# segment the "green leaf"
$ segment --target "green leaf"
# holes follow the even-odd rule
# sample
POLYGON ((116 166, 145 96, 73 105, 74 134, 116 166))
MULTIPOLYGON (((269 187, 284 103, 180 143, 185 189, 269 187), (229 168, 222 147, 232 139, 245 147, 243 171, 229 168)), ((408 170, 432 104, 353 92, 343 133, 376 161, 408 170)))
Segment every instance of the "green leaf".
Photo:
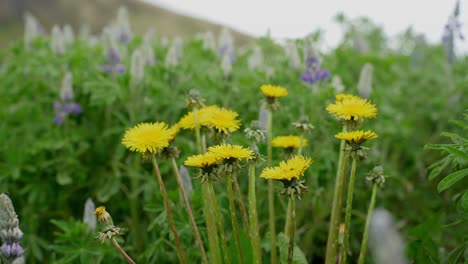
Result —
POLYGON ((444 146, 444 150, 445 148, 449 153, 454 155, 464 160, 468 160, 468 154, 467 154, 463 151, 451 146, 444 146))
POLYGON ((466 176, 468 175, 468 168, 452 173, 444 178, 445 179, 442 179, 438 186, 438 191, 441 192, 449 188, 456 183, 466 176))
POLYGON ((458 261, 462 252, 464 252, 467 244, 468 242, 465 242, 453 250, 448 257, 446 263, 449 264, 455 264, 459 263, 458 261))
POLYGON ((439 176, 442 171, 449 165, 451 161, 449 158, 446 157, 441 160, 435 163, 429 167, 429 169, 433 168, 431 172, 428 177, 429 180, 432 180, 438 176, 439 176))
POLYGON ((451 138, 455 143, 461 144, 462 142, 467 143, 468 143, 468 140, 456 134, 447 132, 442 132, 441 135, 447 137, 451 138))
MULTIPOLYGON (((280 233, 279 235, 278 233, 278 245, 280 253, 280 263, 286 263, 287 261, 288 250, 289 244, 289 239, 284 233, 280 233)), ((293 259, 292 263, 297 264, 306 264, 308 263, 304 254, 301 250, 296 244, 294 247, 293 259)))
POLYGON ((461 203, 462 207, 464 210, 468 210, 468 191, 465 191, 461 199, 461 203))

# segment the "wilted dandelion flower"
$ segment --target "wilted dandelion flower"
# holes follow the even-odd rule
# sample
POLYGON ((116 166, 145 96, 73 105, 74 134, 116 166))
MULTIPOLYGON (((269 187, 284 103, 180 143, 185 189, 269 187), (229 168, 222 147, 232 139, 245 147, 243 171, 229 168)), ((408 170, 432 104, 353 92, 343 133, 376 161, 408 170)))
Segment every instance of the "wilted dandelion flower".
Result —
POLYGON ((272 143, 273 147, 284 148, 295 148, 304 147, 308 145, 308 140, 302 138, 302 139, 298 136, 289 135, 287 136, 278 136, 273 138, 272 143))
POLYGON ((126 147, 132 151, 138 152, 142 154, 155 154, 164 148, 167 147, 174 136, 174 132, 167 128, 169 127, 163 122, 157 122, 153 123, 141 123, 131 128, 126 131, 122 140, 122 144, 126 147))
POLYGON ((360 130, 356 130, 358 131, 342 132, 341 132, 335 135, 336 138, 344 140, 349 144, 352 145, 359 145, 368 140, 377 139, 378 135, 370 130, 366 131, 360 130))
POLYGON ((208 149, 208 153, 209 153, 214 156, 217 160, 235 160, 252 159, 254 156, 254 152, 249 149, 243 147, 239 145, 221 144, 222 145, 212 146, 208 149))
POLYGON ((101 222, 107 223, 111 218, 110 214, 107 212, 105 206, 100 206, 96 208, 94 213, 97 217, 98 221, 101 222))
POLYGON ((377 109, 374 104, 367 100, 362 98, 356 97, 350 98, 345 98, 332 104, 329 104, 326 109, 330 113, 343 120, 352 121, 358 121, 365 118, 375 118, 377 114, 377 109))
POLYGON ((264 84, 266 85, 262 85, 260 88, 262 92, 265 97, 273 99, 287 96, 288 94, 288 90, 285 88, 280 86, 276 86, 268 84, 264 84))

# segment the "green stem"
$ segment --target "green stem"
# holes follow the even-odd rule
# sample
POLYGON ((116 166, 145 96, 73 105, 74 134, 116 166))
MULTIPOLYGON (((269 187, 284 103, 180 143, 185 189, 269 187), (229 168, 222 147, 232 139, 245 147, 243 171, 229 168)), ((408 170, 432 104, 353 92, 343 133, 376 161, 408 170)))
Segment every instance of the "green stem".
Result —
MULTIPOLYGON (((271 264, 277 264, 277 258, 276 239, 275 216, 274 197, 273 180, 269 178, 268 183, 268 194, 269 216, 270 237, 271 243, 271 264)), ((271 110, 269 111, 268 120, 267 143, 267 166, 270 167, 272 166, 272 139, 273 135, 272 130, 272 116, 273 114, 271 110)))
POLYGON ((364 230, 363 239, 361 244, 361 248, 359 258, 358 264, 363 264, 365 263, 366 253, 368 241, 369 232, 370 224, 374 209, 376 200, 377 188, 377 184, 374 184, 370 203, 367 216, 364 230))
POLYGON ((247 212, 245 208, 243 196, 237 179, 237 176, 234 175, 232 179, 233 180, 234 190, 236 192, 238 204, 242 217, 243 222, 245 231, 246 230, 249 230, 249 224, 248 219, 247 212))
MULTIPOLYGON (((285 223, 284 232, 286 236, 289 236, 290 225, 290 221, 289 217, 287 217, 285 223)), ((297 150, 298 155, 301 155, 302 153, 302 149, 303 149, 302 145, 303 137, 304 133, 302 133, 301 132, 299 141, 298 152, 297 150)), ((288 200, 287 212, 289 212, 291 209, 291 202, 292 201, 288 200)))
POLYGON ((227 243, 225 237, 224 227, 221 214, 219 208, 214 190, 213 185, 208 180, 207 182, 203 184, 209 184, 210 189, 211 199, 217 224, 217 225, 219 232, 219 239, 221 240, 221 244, 223 251, 224 264, 231 264, 231 260, 229 254, 227 243))
POLYGON ((233 228, 233 232, 235 237, 235 242, 240 258, 240 263, 244 263, 244 259, 240 241, 239 231, 239 227, 238 227, 236 214, 235 209, 234 195, 232 187, 232 178, 231 174, 228 174, 226 180, 228 192, 228 197, 231 216, 231 223, 233 228))
POLYGON ((132 264, 136 264, 135 261, 132 260, 130 256, 126 253, 118 243, 115 238, 112 238, 112 240, 113 244, 124 258, 128 263, 132 264))
POLYGON ((163 198, 164 204, 171 229, 173 233, 176 244, 177 253, 179 258, 180 263, 186 263, 186 261, 184 253, 182 248, 181 243, 175 224, 173 217, 172 211, 170 206, 169 201, 163 180, 162 179, 159 168, 155 157, 153 154, 152 159, 152 163, 154 170, 163 198))
MULTIPOLYGON (((212 262, 217 263, 221 263, 222 259, 221 256, 221 252, 219 246, 219 241, 218 232, 216 224, 215 215, 211 192, 212 187, 210 182, 202 185, 203 211, 207 228, 209 247, 210 258, 212 262)), ((206 147, 204 141, 204 134, 202 137, 200 131, 200 127, 198 115, 198 108, 195 107, 193 110, 194 116, 194 127, 197 147, 200 154, 206 152, 206 147)))
MULTIPOLYGON (((329 230, 327 244, 325 264, 336 264, 337 259, 338 234, 341 217, 342 203, 340 198, 341 194, 342 184, 345 173, 345 159, 347 160, 347 157, 345 158, 345 141, 341 139, 339 157, 338 162, 338 166, 335 183, 331 213, 329 226, 329 230)), ((347 128, 344 124, 342 131, 346 132, 347 128)))
POLYGON ((343 263, 347 263, 347 258, 349 246, 350 223, 353 199, 354 186, 357 163, 357 156, 354 156, 352 162, 349 182, 348 187, 347 199, 346 206, 345 225, 343 241, 342 262, 343 263))
MULTIPOLYGON (((140 209, 139 211, 140 200, 138 196, 138 188, 140 187, 138 175, 139 174, 133 173, 130 176, 130 186, 131 190, 130 197, 131 215, 132 221, 132 228, 134 236, 134 242, 135 248, 137 252, 141 252, 143 250, 143 246, 144 238, 142 232, 140 220, 140 209)), ((140 161, 137 156, 135 156, 134 163, 135 168, 139 167, 140 161)), ((137 171, 137 169, 134 170, 137 171)))
POLYGON ((248 194, 249 202, 249 211, 250 233, 250 237, 252 245, 253 250, 252 254, 253 262, 255 264, 261 264, 261 248, 259 231, 258 222, 258 218, 256 198, 256 188, 255 190, 256 185, 255 164, 251 163, 249 166, 249 187, 248 185, 249 190, 248 194))
POLYGON ((174 157, 173 159, 172 157, 172 166, 181 194, 184 203, 186 208, 187 213, 189 217, 190 222, 199 250, 201 254, 202 262, 205 264, 209 264, 208 260, 199 231, 197 227, 193 213, 191 208, 190 203, 184 188, 179 172, 177 164, 174 157))
POLYGON ((288 218, 290 218, 289 233, 289 241, 287 264, 292 264, 295 244, 295 201, 294 197, 289 199, 291 207, 288 214, 288 218))

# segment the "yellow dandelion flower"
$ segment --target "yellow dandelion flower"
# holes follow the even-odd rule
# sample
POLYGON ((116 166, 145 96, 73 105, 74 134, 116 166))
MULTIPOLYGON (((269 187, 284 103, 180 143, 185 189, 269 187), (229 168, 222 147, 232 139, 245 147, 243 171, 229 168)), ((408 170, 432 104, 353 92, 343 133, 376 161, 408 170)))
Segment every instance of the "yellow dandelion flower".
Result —
POLYGON ((350 98, 346 98, 336 102, 333 104, 329 104, 326 109, 330 113, 336 116, 341 119, 345 120, 349 120, 356 121, 365 118, 375 118, 377 114, 377 108, 372 103, 365 99, 357 97, 352 97, 350 98))
POLYGON ((244 159, 251 159, 254 157, 254 153, 251 150, 238 145, 222 144, 221 145, 213 146, 208 149, 208 153, 211 153, 215 158, 219 160, 230 159, 235 159, 239 160, 244 159))
POLYGON ((211 166, 215 165, 218 160, 215 156, 210 153, 204 153, 206 154, 201 154, 189 156, 184 162, 184 165, 192 167, 202 168, 207 168, 211 166))
MULTIPOLYGON (((216 109, 219 109, 219 107, 215 105, 210 105, 212 106, 207 106, 199 109, 198 112, 198 122, 200 126, 208 126, 207 121, 211 112, 216 109)), ((177 124, 180 128, 187 129, 194 129, 195 127, 195 122, 194 115, 193 111, 192 111, 188 113, 183 117, 180 120, 177 124)))
POLYGON ((110 214, 106 211, 105 206, 100 206, 96 208, 94 213, 97 217, 99 222, 107 222, 111 218, 110 214))
POLYGON ((338 94, 335 96, 336 102, 340 102, 344 100, 351 99, 362 99, 361 97, 349 94, 338 94))
POLYGON ((289 136, 278 136, 272 139, 272 145, 273 147, 286 148, 295 148, 304 147, 308 145, 308 140, 303 138, 302 139, 298 136, 287 135, 289 136))
POLYGON ((288 90, 285 88, 280 86, 276 86, 268 84, 264 84, 266 85, 262 85, 260 88, 264 96, 270 98, 277 98, 284 97, 288 95, 288 90))
POLYGON ((361 144, 368 140, 377 139, 378 135, 370 130, 366 131, 360 130, 356 130, 358 131, 345 132, 341 132, 335 135, 336 138, 344 140, 349 144, 354 144, 352 145, 361 144))
POLYGON ((131 128, 126 131, 122 140, 122 144, 126 147, 132 151, 143 153, 141 154, 148 153, 154 154, 156 153, 165 147, 167 147, 174 136, 174 133, 169 130, 167 125, 163 122, 158 122, 154 123, 141 123, 131 128))
POLYGON ((171 136, 171 140, 169 141, 173 141, 177 135, 180 129, 180 126, 177 124, 175 124, 168 129, 171 136))
POLYGON ((234 132, 240 128, 240 121, 236 119, 239 113, 224 108, 220 108, 216 107, 209 110, 206 114, 205 122, 207 126, 214 128, 218 133, 224 132, 225 134, 234 132))
POLYGON ((293 179, 297 179, 303 176, 307 168, 312 164, 313 160, 310 158, 301 155, 297 155, 286 161, 282 161, 279 166, 271 168, 265 168, 262 172, 260 176, 262 178, 278 180, 283 181, 290 181, 293 179))

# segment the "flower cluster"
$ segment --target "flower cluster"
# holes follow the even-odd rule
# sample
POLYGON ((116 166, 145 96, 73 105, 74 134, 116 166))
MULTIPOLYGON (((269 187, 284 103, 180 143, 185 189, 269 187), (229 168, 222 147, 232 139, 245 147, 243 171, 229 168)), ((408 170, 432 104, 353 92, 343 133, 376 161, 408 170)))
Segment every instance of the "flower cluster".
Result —
POLYGON ((106 57, 107 63, 102 65, 101 68, 103 71, 113 75, 117 73, 119 74, 123 74, 126 70, 125 66, 121 62, 121 56, 119 51, 118 48, 113 45, 112 45, 106 49, 106 57))
POLYGON ((62 124, 65 120, 67 116, 71 114, 76 116, 82 114, 83 111, 81 107, 78 103, 74 101, 74 96, 72 84, 72 73, 67 73, 63 79, 60 94, 60 100, 54 101, 54 113, 55 111, 54 123, 58 125, 62 124))
POLYGON ((7 263, 24 263, 24 259, 23 254, 24 250, 19 243, 24 233, 19 229, 19 221, 16 213, 12 203, 9 197, 5 194, 0 194, 0 238, 3 243, 0 248, 0 257, 7 263))
POLYGON ((184 163, 187 166, 199 168, 202 170, 200 176, 203 182, 208 180, 217 181, 225 175, 235 173, 240 167, 240 160, 249 160, 254 158, 254 152, 251 150, 238 145, 222 144, 221 145, 211 146, 205 154, 194 155, 187 158, 184 163))

